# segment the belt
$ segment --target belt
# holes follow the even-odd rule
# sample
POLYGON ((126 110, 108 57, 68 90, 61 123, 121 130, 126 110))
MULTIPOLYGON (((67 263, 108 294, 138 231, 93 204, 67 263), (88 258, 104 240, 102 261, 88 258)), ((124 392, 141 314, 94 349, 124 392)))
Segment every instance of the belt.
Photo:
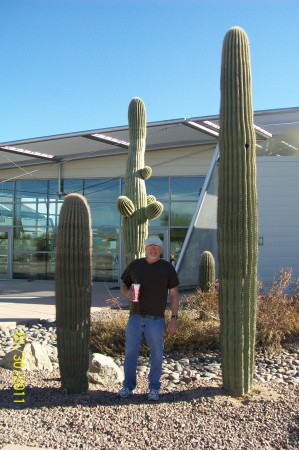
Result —
POLYGON ((136 313, 132 313, 131 315, 134 315, 148 318, 155 319, 162 319, 165 317, 163 316, 158 316, 145 314, 139 313, 140 314, 136 313))

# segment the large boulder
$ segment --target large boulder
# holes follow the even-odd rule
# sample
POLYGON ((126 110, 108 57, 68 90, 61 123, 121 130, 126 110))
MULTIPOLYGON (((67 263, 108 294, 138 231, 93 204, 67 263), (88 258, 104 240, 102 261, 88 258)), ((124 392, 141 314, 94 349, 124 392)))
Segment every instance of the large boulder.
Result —
POLYGON ((99 384, 105 387, 121 384, 123 382, 124 376, 123 372, 116 364, 111 357, 103 355, 104 354, 95 353, 90 355, 88 377, 90 382, 95 384, 99 384))
POLYGON ((46 346, 36 342, 24 344, 23 352, 21 349, 15 349, 6 354, 3 358, 0 365, 4 368, 16 371, 23 370, 27 370, 31 371, 38 370, 45 370, 52 371, 53 367, 47 351, 46 346))

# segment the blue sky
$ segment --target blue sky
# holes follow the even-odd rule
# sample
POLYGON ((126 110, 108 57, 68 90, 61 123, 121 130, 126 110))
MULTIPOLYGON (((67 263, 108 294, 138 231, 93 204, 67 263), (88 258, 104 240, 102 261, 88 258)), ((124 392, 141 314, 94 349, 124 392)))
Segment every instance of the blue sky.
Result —
POLYGON ((0 142, 117 126, 127 125, 127 111, 130 100, 137 95, 145 102, 148 122, 163 120, 218 114, 220 102, 220 69, 223 38, 230 27, 238 25, 244 29, 249 37, 251 52, 254 110, 299 107, 299 0, 65 0, 0 0, 0 42, 1 60, 0 83, 0 142))

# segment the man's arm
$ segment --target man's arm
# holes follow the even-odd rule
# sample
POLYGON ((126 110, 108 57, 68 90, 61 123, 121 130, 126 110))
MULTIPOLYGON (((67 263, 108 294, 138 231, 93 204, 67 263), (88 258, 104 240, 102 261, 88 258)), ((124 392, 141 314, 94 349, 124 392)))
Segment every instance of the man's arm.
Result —
MULTIPOLYGON (((179 301, 180 301, 179 297, 178 288, 176 287, 169 290, 171 309, 171 314, 176 316, 178 315, 179 305, 179 301)), ((177 318, 172 317, 167 328, 167 330, 170 334, 174 334, 176 332, 177 328, 177 318)))

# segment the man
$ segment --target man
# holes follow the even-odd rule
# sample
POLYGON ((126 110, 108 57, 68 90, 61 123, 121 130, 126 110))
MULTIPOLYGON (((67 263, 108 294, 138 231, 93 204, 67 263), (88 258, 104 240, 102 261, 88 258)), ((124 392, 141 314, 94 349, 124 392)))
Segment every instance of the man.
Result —
POLYGON ((126 345, 124 367, 124 378, 123 387, 119 392, 119 396, 124 398, 132 394, 136 386, 136 374, 137 364, 142 338, 144 336, 149 347, 150 353, 149 392, 148 400, 158 400, 163 359, 163 340, 165 325, 164 315, 169 291, 172 315, 167 330, 170 334, 176 333, 179 305, 179 297, 177 288, 179 284, 178 276, 173 266, 161 257, 163 249, 162 241, 156 236, 150 236, 145 242, 145 253, 146 257, 132 261, 122 274, 121 293, 130 299, 131 303, 130 315, 126 331, 126 345), (133 302, 134 294, 130 288, 133 283, 140 283, 140 297, 139 302, 133 302))

